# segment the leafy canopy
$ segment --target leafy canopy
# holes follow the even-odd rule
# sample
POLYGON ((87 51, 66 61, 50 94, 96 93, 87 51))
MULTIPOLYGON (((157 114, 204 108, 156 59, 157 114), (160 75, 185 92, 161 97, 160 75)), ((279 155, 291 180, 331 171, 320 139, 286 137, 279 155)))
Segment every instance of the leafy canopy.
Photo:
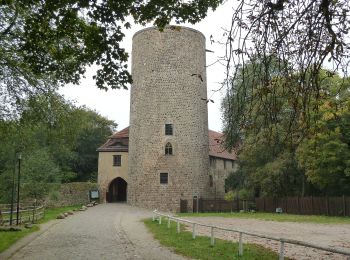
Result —
MULTIPOLYGON (((318 108, 319 103, 314 101, 319 99, 322 91, 322 84, 324 76, 321 72, 323 67, 327 68, 329 77, 339 72, 346 77, 350 61, 350 39, 348 35, 350 28, 350 2, 346 0, 331 1, 327 0, 283 0, 269 1, 243 0, 236 4, 233 11, 231 26, 225 31, 226 41, 226 56, 222 59, 226 60, 227 78, 226 82, 229 93, 240 93, 241 98, 236 98, 234 107, 238 109, 244 106, 255 105, 250 103, 256 101, 243 98, 254 90, 256 95, 262 101, 261 114, 264 115, 265 125, 274 124, 276 120, 275 101, 288 98, 293 105, 289 107, 295 115, 289 117, 290 125, 298 125, 302 128, 306 129, 311 126, 312 112, 318 108), (274 77, 273 72, 276 68, 285 81, 283 85, 284 91, 273 91, 274 77), (252 81, 252 79, 259 84, 250 85, 250 88, 242 88, 236 81, 252 81), (304 124, 298 124, 299 114, 303 114, 304 124), (260 64, 251 70, 252 64, 258 59, 260 64), (264 102, 267 91, 270 96, 270 102, 264 102), (240 73, 243 71, 249 70, 249 73, 240 73)), ((260 118, 256 118, 253 110, 247 110, 236 118, 234 114, 229 121, 234 122, 238 117, 239 123, 259 124, 260 118)), ((245 130, 242 124, 234 130, 233 136, 245 130)))
POLYGON ((176 0, 162 1, 158 0, 140 1, 120 0, 116 1, 100 0, 5 0, 0 3, 0 87, 2 110, 7 111, 2 117, 12 113, 11 108, 17 105, 26 96, 47 90, 49 85, 72 83, 77 84, 86 71, 86 67, 95 64, 99 66, 94 78, 98 87, 106 90, 110 88, 114 89, 125 88, 132 82, 131 76, 127 69, 127 61, 129 56, 120 44, 124 37, 124 30, 130 29, 130 17, 137 23, 145 24, 154 21, 155 25, 163 27, 174 18, 176 23, 185 22, 195 23, 205 17, 209 7, 214 9, 224 0, 194 0, 185 2, 176 0))

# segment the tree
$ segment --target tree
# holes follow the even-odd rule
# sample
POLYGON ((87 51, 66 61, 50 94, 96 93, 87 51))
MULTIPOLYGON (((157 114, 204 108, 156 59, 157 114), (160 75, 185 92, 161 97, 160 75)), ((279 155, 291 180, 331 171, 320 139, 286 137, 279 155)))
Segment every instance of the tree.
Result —
POLYGON ((205 17, 209 7, 214 9, 224 0, 194 0, 185 2, 176 0, 166 1, 155 0, 149 1, 135 1, 123 0, 115 1, 49 0, 44 1, 34 0, 29 1, 19 0, 1 1, 0 13, 0 91, 4 109, 7 111, 6 115, 11 114, 11 105, 16 105, 25 96, 38 93, 46 93, 48 81, 51 85, 71 83, 77 84, 88 66, 96 63, 99 67, 94 78, 98 87, 103 89, 114 88, 126 88, 132 80, 127 68, 128 55, 120 45, 124 35, 123 31, 131 26, 128 21, 130 13, 135 22, 144 24, 153 21, 158 26, 163 27, 174 18, 177 23, 184 22, 194 23, 205 17))
POLYGON ((343 81, 337 77, 333 82, 343 85, 341 93, 337 91, 338 87, 330 88, 328 92, 324 93, 327 98, 320 106, 317 116, 317 120, 309 132, 308 137, 299 145, 296 153, 299 164, 304 170, 309 181, 320 188, 323 192, 329 195, 337 195, 350 194, 350 131, 350 108, 349 93, 350 83, 349 79, 343 81))
POLYGON ((103 117, 96 112, 85 107, 75 108, 72 114, 72 118, 74 118, 76 127, 78 130, 77 136, 75 141, 75 145, 73 150, 76 155, 76 157, 72 165, 72 171, 77 172, 76 180, 83 181, 97 181, 98 159, 98 154, 95 149, 105 142, 107 137, 111 136, 112 132, 114 132, 117 126, 114 122, 103 117))
POLYGON ((230 203, 231 212, 232 214, 232 209, 233 207, 232 202, 233 202, 235 197, 233 191, 231 190, 225 194, 224 199, 230 203))
MULTIPOLYGON (((293 91, 285 92, 288 85, 292 89, 298 89, 299 83, 291 81, 287 82, 283 75, 279 75, 275 72, 269 85, 257 84, 251 85, 256 79, 242 82, 238 76, 235 83, 242 88, 246 88, 250 91, 238 92, 231 96, 227 96, 223 103, 224 118, 232 118, 232 114, 252 115, 253 121, 248 119, 239 121, 226 123, 228 133, 236 133, 237 138, 240 142, 238 155, 240 168, 236 174, 245 178, 240 187, 247 189, 259 196, 285 196, 326 194, 331 195, 349 194, 350 181, 349 176, 349 141, 350 136, 349 127, 349 79, 333 75, 333 77, 327 77, 327 71, 323 70, 319 74, 322 79, 320 90, 320 97, 309 100, 310 104, 316 103, 320 109, 309 111, 309 125, 305 128, 305 119, 303 111, 294 109, 296 103, 303 102, 301 97, 295 99, 293 91), (249 99, 249 103, 237 108, 236 99, 249 99), (270 113, 271 118, 267 121, 264 110, 274 109, 270 113), (292 125, 290 119, 293 115, 296 119, 292 125), (240 131, 234 130, 242 125, 240 131), (227 109, 227 105, 232 107, 235 109, 227 109)), ((246 65, 244 73, 249 76, 251 66, 258 67, 260 63, 255 63, 250 66, 246 65)), ((292 74, 288 79, 297 78, 298 72, 294 78, 292 74)), ((232 175, 229 179, 237 178, 232 175)), ((235 183, 231 182, 232 189, 235 183)))
POLYGON ((96 150, 115 129, 116 123, 103 117, 96 112, 84 107, 77 107, 71 102, 65 100, 54 91, 46 95, 40 95, 32 96, 23 103, 23 110, 18 119, 0 120, 0 137, 2 141, 0 148, 0 202, 8 203, 11 195, 12 179, 16 157, 20 151, 22 155, 22 173, 23 195, 28 198, 40 198, 49 192, 53 183, 76 181, 96 180, 98 154, 96 150))
MULTIPOLYGON (((240 92, 243 97, 250 91, 260 89, 256 94, 263 101, 266 91, 270 91, 271 99, 288 98, 294 103, 291 108, 295 115, 301 114, 302 118, 295 116, 290 117, 290 125, 296 124, 304 130, 310 127, 313 111, 317 110, 319 102, 313 102, 320 98, 322 83, 325 75, 320 75, 323 66, 328 65, 329 73, 325 76, 330 77, 340 69, 345 76, 349 65, 350 43, 348 35, 350 27, 350 5, 348 0, 333 1, 325 0, 296 0, 288 1, 284 0, 268 1, 245 0, 239 2, 233 11, 231 27, 224 32, 227 37, 227 51, 224 59, 227 63, 227 83, 230 93, 240 92), (276 67, 285 80, 283 84, 285 91, 281 92, 274 92, 270 87, 275 79, 270 69, 276 67), (236 84, 237 80, 245 81, 252 77, 259 83, 248 89, 241 88, 236 84), (261 64, 247 74, 241 74, 256 60, 261 64), (304 120, 304 124, 297 124, 300 119, 304 120)), ((263 103, 264 107, 261 112, 267 124, 274 124, 276 116, 273 102, 263 103)), ((239 122, 244 121, 254 125, 257 119, 254 114, 249 111, 241 115, 239 122)), ((252 100, 243 99, 235 99, 236 107, 249 106, 252 100)), ((241 128, 234 131, 245 131, 241 128)), ((227 135, 228 140, 232 135, 227 135)), ((231 122, 236 119, 232 117, 231 122)))

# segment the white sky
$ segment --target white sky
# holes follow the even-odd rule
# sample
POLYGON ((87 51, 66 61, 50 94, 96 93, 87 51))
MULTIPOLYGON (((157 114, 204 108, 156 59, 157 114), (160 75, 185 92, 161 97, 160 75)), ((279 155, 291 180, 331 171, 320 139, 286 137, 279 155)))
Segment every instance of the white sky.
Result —
MULTIPOLYGON (((118 125, 118 131, 128 126, 129 122, 130 90, 110 90, 106 91, 98 89, 95 83, 92 79, 94 72, 93 68, 89 68, 84 78, 79 85, 68 85, 60 89, 60 93, 64 95, 67 99, 75 100, 78 105, 85 105, 90 108, 95 110, 103 116, 115 121, 118 125)), ((222 28, 229 28, 231 21, 232 9, 233 1, 229 1, 224 5, 220 6, 215 12, 210 11, 206 19, 195 25, 183 24, 184 25, 198 30, 204 34, 206 38, 206 48, 215 52, 213 53, 207 52, 207 65, 215 62, 217 58, 224 55, 225 49, 224 45, 210 43, 210 35, 213 35, 215 40, 224 40, 222 28)), ((220 107, 221 99, 225 89, 212 95, 214 91, 220 89, 221 83, 225 77, 225 67, 217 63, 207 68, 207 81, 208 97, 214 100, 214 103, 208 103, 208 113, 209 129, 217 131, 221 131, 222 127, 220 107)), ((124 29, 125 37, 121 45, 131 56, 132 40, 134 33, 145 27, 134 24, 130 30, 124 29)), ((129 59, 129 69, 131 69, 130 63, 131 57, 129 59)))

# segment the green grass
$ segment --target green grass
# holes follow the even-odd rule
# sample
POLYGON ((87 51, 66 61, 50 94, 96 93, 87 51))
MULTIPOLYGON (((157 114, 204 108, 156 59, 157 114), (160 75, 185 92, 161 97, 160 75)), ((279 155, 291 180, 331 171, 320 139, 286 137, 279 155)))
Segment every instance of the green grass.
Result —
POLYGON ((350 224, 350 217, 341 217, 327 216, 305 215, 282 214, 266 213, 241 213, 236 212, 232 213, 182 213, 177 215, 180 217, 218 217, 233 218, 252 219, 256 219, 268 221, 291 222, 310 223, 333 224, 350 224))
POLYGON ((73 210, 74 209, 78 209, 82 207, 79 205, 75 205, 77 206, 70 206, 55 208, 49 208, 45 209, 45 213, 43 218, 38 222, 40 223, 44 223, 51 220, 56 219, 57 215, 58 215, 61 213, 62 213, 73 210))
MULTIPOLYGON (((0 253, 7 249, 8 248, 20 239, 27 235, 40 229, 39 226, 35 225, 33 227, 29 229, 23 228, 23 230, 21 231, 0 231, 0 253)), ((45 209, 45 212, 44 217, 37 223, 44 223, 48 221, 56 218, 58 214, 62 213, 75 209, 80 208, 80 206, 70 206, 66 207, 54 208, 45 209)))
POLYGON ((28 229, 24 229, 21 231, 0 231, 0 253, 7 249, 8 248, 17 241, 23 237, 31 233, 39 230, 39 227, 37 226, 33 226, 32 228, 28 229))
POLYGON ((194 239, 192 239, 192 233, 184 230, 184 226, 181 226, 181 231, 178 235, 176 231, 176 223, 172 221, 170 229, 167 228, 167 223, 158 224, 158 222, 154 222, 150 219, 146 219, 144 223, 154 236, 155 239, 159 240, 162 245, 169 247, 176 253, 193 258, 198 259, 215 260, 220 259, 254 259, 265 260, 278 259, 278 254, 261 246, 253 244, 244 244, 243 248, 244 250, 243 256, 238 256, 238 243, 219 239, 216 238, 214 247, 210 246, 210 238, 205 236, 198 236, 194 239))

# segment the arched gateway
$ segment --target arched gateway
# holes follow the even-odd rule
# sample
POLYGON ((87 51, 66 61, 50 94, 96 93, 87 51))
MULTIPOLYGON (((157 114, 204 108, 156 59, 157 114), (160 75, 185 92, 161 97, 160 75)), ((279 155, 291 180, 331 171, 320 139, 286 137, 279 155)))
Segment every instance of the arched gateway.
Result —
POLYGON ((109 187, 106 196, 107 202, 125 202, 127 199, 127 182, 122 178, 118 177, 111 181, 111 182, 109 185, 109 187))

